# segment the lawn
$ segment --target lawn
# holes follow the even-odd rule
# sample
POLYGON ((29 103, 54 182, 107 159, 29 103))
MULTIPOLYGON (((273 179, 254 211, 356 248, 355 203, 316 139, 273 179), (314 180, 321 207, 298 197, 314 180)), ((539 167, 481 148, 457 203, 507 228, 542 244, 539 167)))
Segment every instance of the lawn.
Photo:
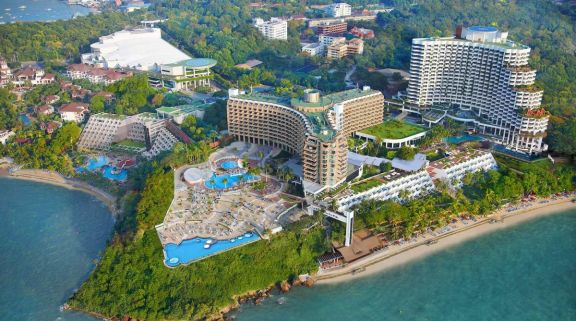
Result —
POLYGON ((382 182, 376 179, 372 179, 365 181, 351 186, 352 191, 357 194, 357 193, 361 193, 382 184, 382 182))
POLYGON ((377 137, 383 139, 399 139, 407 137, 426 131, 426 129, 420 126, 396 120, 389 120, 377 125, 361 130, 360 132, 377 137))

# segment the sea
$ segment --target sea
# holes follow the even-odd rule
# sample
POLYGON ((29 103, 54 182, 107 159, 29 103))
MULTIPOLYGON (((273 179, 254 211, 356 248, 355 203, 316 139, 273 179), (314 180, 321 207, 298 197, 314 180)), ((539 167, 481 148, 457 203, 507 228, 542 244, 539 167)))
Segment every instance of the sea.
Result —
POLYGON ((62 312, 59 309, 89 275, 95 265, 95 260, 104 249, 112 231, 114 222, 110 211, 101 201, 86 193, 51 185, 0 177, 0 321, 93 321, 98 320, 83 313, 66 311, 62 312))
POLYGON ((79 15, 83 16, 88 14, 93 11, 89 8, 77 5, 68 5, 66 1, 60 0, 0 0, 0 23, 9 23, 19 21, 44 21, 67 20, 79 15))
POLYGON ((243 305, 240 310, 230 315, 240 321, 315 321, 319 320, 340 321, 409 321, 536 321, 576 321, 576 210, 566 212, 542 217, 505 229, 496 231, 416 261, 373 275, 342 283, 315 286, 311 288, 298 287, 286 294, 276 294, 259 305, 243 305))
MULTIPOLYGON (((259 305, 245 305, 230 315, 240 321, 316 321, 320 320, 339 321, 369 320, 380 321, 477 321, 576 320, 576 210, 538 218, 506 229, 496 231, 407 264, 348 282, 315 286, 311 288, 297 287, 287 294, 276 294, 259 305)), ((75 312, 60 312, 59 308, 89 275, 113 228, 113 221, 110 213, 103 203, 88 194, 55 186, 0 177, 0 321, 96 321, 91 316, 75 312)))

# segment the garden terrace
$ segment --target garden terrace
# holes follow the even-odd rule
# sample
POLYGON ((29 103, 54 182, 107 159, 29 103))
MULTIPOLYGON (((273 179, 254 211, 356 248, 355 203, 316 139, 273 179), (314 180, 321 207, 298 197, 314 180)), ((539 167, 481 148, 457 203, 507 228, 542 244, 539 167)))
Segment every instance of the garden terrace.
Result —
POLYGON ((400 139, 412 136, 427 130, 419 126, 395 120, 391 120, 362 130, 359 132, 374 136, 381 139, 400 139))

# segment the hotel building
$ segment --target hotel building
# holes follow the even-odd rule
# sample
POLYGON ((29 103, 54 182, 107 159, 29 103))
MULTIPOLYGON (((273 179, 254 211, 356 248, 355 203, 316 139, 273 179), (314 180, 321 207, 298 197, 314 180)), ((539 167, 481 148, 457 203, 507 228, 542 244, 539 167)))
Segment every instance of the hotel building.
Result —
POLYGON ((401 200, 419 197, 425 195, 434 191, 435 189, 432 179, 425 169, 414 172, 409 172, 393 170, 388 172, 354 184, 350 190, 345 191, 338 196, 337 205, 339 211, 346 211, 366 200, 401 200), (361 188, 363 185, 368 187, 365 189, 361 188))
POLYGON ((421 114, 424 121, 430 125, 440 122, 446 117, 475 126, 479 133, 489 136, 493 141, 510 149, 528 154, 538 154, 548 149, 542 141, 546 134, 548 122, 548 113, 540 107, 543 91, 534 83, 537 72, 528 65, 530 47, 507 40, 507 32, 502 32, 493 27, 476 27, 457 29, 456 37, 440 38, 413 38, 410 71, 411 77, 407 91, 407 99, 404 110, 421 114))
POLYGON ((150 73, 149 81, 152 86, 169 88, 176 90, 193 90, 199 87, 210 87, 210 81, 213 77, 210 67, 211 68, 216 65, 217 61, 213 59, 205 58, 193 58, 169 64, 164 64, 160 66, 160 73, 150 73))
POLYGON ((326 13, 331 16, 336 18, 341 17, 350 16, 352 13, 352 8, 349 4, 345 3, 336 3, 332 4, 326 8, 326 13))
POLYGON ((492 154, 490 153, 477 150, 464 150, 460 151, 456 150, 446 157, 430 163, 427 167, 427 171, 434 180, 439 179, 446 182, 449 186, 456 187, 460 187, 462 184, 462 178, 468 173, 473 173, 479 171, 486 171, 497 168, 497 164, 492 154))
POLYGON ((339 22, 330 22, 321 24, 317 26, 316 33, 319 35, 341 35, 346 32, 347 32, 347 22, 343 21, 339 22))
POLYGON ((300 156, 302 161, 302 173, 304 181, 323 188, 332 188, 343 182, 347 175, 347 137, 354 132, 382 122, 384 97, 380 92, 366 87, 361 90, 355 89, 323 96, 317 90, 308 90, 302 98, 288 98, 255 94, 231 96, 228 101, 228 131, 239 141, 273 146, 300 156))
POLYGON ((82 54, 82 63, 94 65, 101 68, 126 68, 144 71, 158 71, 161 64, 168 64, 190 59, 187 55, 161 38, 161 30, 158 28, 143 28, 139 29, 129 29, 116 32, 110 35, 100 37, 98 42, 91 44, 91 53, 82 54))
POLYGON ((287 40, 288 36, 288 31, 287 21, 277 18, 272 18, 268 21, 264 21, 263 19, 259 18, 254 18, 254 25, 266 38, 270 39, 287 40))
POLYGON ((179 139, 183 134, 176 126, 152 113, 143 113, 131 116, 120 115, 104 113, 100 113, 91 116, 82 132, 78 145, 80 149, 103 150, 109 150, 113 148, 131 152, 141 153, 144 157, 151 158, 163 151, 170 150, 179 139), (128 141, 136 142, 138 143, 125 143, 128 141))

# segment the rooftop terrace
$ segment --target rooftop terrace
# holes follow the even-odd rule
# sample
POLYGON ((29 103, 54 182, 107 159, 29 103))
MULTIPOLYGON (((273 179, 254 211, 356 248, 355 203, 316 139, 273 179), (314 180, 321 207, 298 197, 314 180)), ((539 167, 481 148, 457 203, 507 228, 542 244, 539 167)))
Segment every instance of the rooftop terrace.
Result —
POLYGON ((389 120, 377 125, 361 130, 360 132, 370 135, 374 136, 381 139, 400 139, 404 138, 426 131, 426 129, 420 126, 408 123, 395 120, 389 120))
POLYGON ((446 157, 430 163, 430 166, 436 168, 440 169, 444 169, 452 167, 456 165, 487 154, 488 153, 473 149, 468 149, 466 150, 456 150, 450 155, 446 157))

